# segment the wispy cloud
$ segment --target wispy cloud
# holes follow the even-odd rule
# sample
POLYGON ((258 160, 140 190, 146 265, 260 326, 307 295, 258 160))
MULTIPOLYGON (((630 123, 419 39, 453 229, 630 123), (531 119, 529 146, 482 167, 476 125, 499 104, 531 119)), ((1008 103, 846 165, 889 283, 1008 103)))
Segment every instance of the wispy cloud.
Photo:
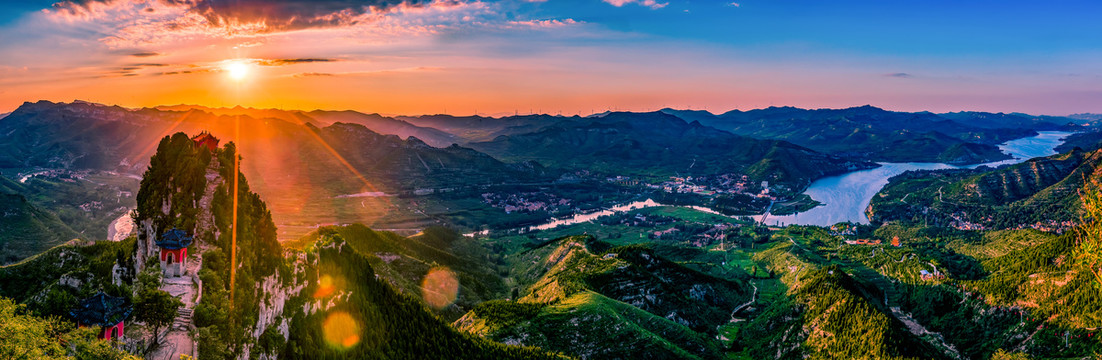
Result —
POLYGON ((444 71, 444 68, 434 67, 423 67, 415 67, 391 69, 384 70, 368 71, 329 72, 305 72, 292 74, 291 76, 296 78, 313 77, 326 77, 349 76, 367 76, 388 75, 397 74, 420 73, 444 71))
POLYGON ((511 27, 545 28, 555 28, 573 25, 581 24, 581 22, 569 18, 567 19, 552 19, 538 20, 508 21, 506 24, 511 27))
POLYGON ((311 63, 315 63, 334 62, 339 61, 338 59, 324 58, 295 58, 293 59, 264 59, 256 61, 257 64, 263 66, 280 66, 298 64, 311 63))
POLYGON ((44 12, 59 21, 97 27, 96 31, 107 35, 98 40, 114 48, 141 47, 172 42, 210 38, 254 38, 300 30, 355 27, 359 25, 372 24, 397 14, 412 14, 462 8, 466 5, 481 3, 477 1, 454 0, 240 0, 231 2, 208 0, 69 0, 56 3, 44 12))
POLYGON ((627 4, 636 4, 654 9, 660 9, 667 6, 669 2, 660 3, 654 0, 602 0, 605 2, 617 7, 621 7, 627 4))
POLYGON ((53 11, 64 16, 94 16, 110 11, 112 7, 137 8, 141 12, 153 15, 162 11, 157 5, 166 5, 171 7, 184 9, 187 13, 201 16, 210 26, 225 27, 233 27, 259 25, 258 31, 280 31, 346 25, 356 22, 361 15, 387 13, 398 8, 430 6, 440 1, 426 0, 247 0, 227 1, 205 0, 67 0, 53 4, 53 11))
POLYGON ((328 77, 337 76, 333 73, 309 72, 305 72, 307 73, 300 73, 292 75, 295 77, 328 77))
POLYGON ((892 73, 884 74, 883 76, 887 77, 898 78, 911 78, 915 77, 911 74, 903 72, 895 72, 897 73, 892 73))

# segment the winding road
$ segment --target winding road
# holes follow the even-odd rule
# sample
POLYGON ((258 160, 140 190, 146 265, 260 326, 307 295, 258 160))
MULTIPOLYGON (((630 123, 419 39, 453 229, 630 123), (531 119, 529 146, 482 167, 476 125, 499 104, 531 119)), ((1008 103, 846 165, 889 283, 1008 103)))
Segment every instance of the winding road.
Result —
POLYGON ((731 318, 729 322, 733 322, 744 321, 743 319, 737 319, 735 316, 739 311, 752 304, 756 301, 756 297, 758 292, 758 287, 752 281, 751 284, 753 288, 753 292, 751 297, 749 301, 736 307, 731 313, 731 318))

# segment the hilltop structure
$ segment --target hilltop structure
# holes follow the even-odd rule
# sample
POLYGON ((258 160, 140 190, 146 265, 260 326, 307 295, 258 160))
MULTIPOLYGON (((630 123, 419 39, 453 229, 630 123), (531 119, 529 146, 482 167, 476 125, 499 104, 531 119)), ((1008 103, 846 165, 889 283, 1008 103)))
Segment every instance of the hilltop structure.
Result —
POLYGON ((186 270, 187 252, 187 247, 193 242, 193 237, 188 236, 186 232, 176 228, 174 228, 161 235, 156 244, 160 249, 160 264, 165 277, 175 277, 182 276, 186 270))
POLYGON ((125 298, 109 296, 102 292, 99 292, 92 297, 82 300, 76 308, 70 311, 70 315, 76 319, 79 326, 101 326, 102 328, 98 338, 107 340, 121 338, 124 333, 124 322, 133 311, 133 307, 125 298))
POLYGON ((191 138, 195 142, 197 146, 201 147, 205 147, 212 152, 216 150, 218 146, 220 140, 212 135, 208 131, 204 131, 199 134, 191 138))

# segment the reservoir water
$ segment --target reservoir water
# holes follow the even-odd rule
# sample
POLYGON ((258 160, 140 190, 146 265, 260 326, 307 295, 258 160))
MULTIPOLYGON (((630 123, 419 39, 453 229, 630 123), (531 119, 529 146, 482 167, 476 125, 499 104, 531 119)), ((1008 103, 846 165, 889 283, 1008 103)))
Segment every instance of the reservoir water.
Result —
POLYGON ((909 170, 926 170, 960 168, 974 168, 982 165, 997 166, 1019 163, 1032 158, 1057 154, 1053 148, 1063 143, 1063 139, 1072 133, 1055 131, 1042 131, 1036 136, 1009 141, 999 146, 1000 150, 1012 156, 1012 159, 989 163, 966 166, 956 166, 940 163, 881 163, 881 167, 873 169, 857 171, 837 176, 820 179, 812 183, 804 193, 824 204, 805 212, 786 216, 776 216, 768 215, 765 221, 769 224, 793 224, 827 226, 846 221, 866 224, 870 222, 864 212, 874 195, 888 183, 888 179, 909 170))
MULTIPOLYGON (((964 166, 956 166, 940 163, 881 163, 880 167, 873 169, 856 171, 837 176, 820 179, 812 183, 804 193, 824 204, 805 212, 794 215, 780 216, 767 215, 766 222, 771 225, 776 224, 788 225, 793 224, 827 226, 846 221, 866 224, 870 222, 864 212, 874 195, 888 183, 888 179, 909 170, 926 170, 960 168, 973 168, 984 165, 992 167, 1018 163, 1036 157, 1048 156, 1056 154, 1054 148, 1063 143, 1063 139, 1072 133, 1053 131, 1044 131, 1035 136, 1009 141, 999 146, 1000 150, 1012 156, 1012 159, 989 163, 964 166)), ((648 199, 617 206, 596 212, 574 215, 566 218, 554 219, 547 223, 513 230, 524 232, 549 229, 591 221, 603 216, 649 207, 668 206, 648 199)), ((714 210, 698 206, 680 206, 718 215, 722 215, 714 210)), ((463 234, 467 236, 486 235, 488 230, 463 234)), ((756 220, 761 221, 761 216, 755 216, 756 220)))

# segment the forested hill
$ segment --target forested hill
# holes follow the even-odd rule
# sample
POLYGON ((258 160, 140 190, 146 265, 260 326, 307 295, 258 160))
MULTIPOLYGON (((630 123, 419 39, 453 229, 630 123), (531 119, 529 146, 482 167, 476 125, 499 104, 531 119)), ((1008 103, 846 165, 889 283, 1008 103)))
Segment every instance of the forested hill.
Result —
POLYGON ((551 241, 545 246, 515 255, 513 273, 525 291, 514 293, 514 299, 493 301, 480 304, 454 323, 459 329, 503 342, 525 344, 562 352, 581 358, 627 359, 634 358, 667 359, 709 359, 722 357, 722 345, 716 339, 716 328, 731 321, 731 309, 750 300, 753 290, 745 279, 722 279, 701 273, 658 255, 646 245, 614 246, 587 236, 573 236, 551 241))
POLYGON ((1076 149, 1066 153, 1035 159, 994 170, 986 167, 972 170, 944 170, 908 172, 890 179, 889 184, 874 197, 868 209, 869 220, 881 223, 895 221, 971 229, 999 229, 1029 227, 1061 231, 1069 229, 1078 218, 1079 192, 1087 178, 1097 175, 1097 170, 1102 163, 1102 152, 1076 149))
POLYGON ((689 123, 677 117, 660 112, 648 113, 627 113, 617 112, 598 117, 559 122, 533 132, 499 136, 491 141, 472 143, 473 148, 507 159, 533 159, 550 165, 614 173, 642 173, 664 175, 687 174, 712 174, 722 172, 736 172, 750 175, 755 180, 766 180, 800 190, 814 179, 858 169, 873 168, 875 164, 849 160, 816 152, 784 141, 754 139, 733 134, 694 122, 689 123))

